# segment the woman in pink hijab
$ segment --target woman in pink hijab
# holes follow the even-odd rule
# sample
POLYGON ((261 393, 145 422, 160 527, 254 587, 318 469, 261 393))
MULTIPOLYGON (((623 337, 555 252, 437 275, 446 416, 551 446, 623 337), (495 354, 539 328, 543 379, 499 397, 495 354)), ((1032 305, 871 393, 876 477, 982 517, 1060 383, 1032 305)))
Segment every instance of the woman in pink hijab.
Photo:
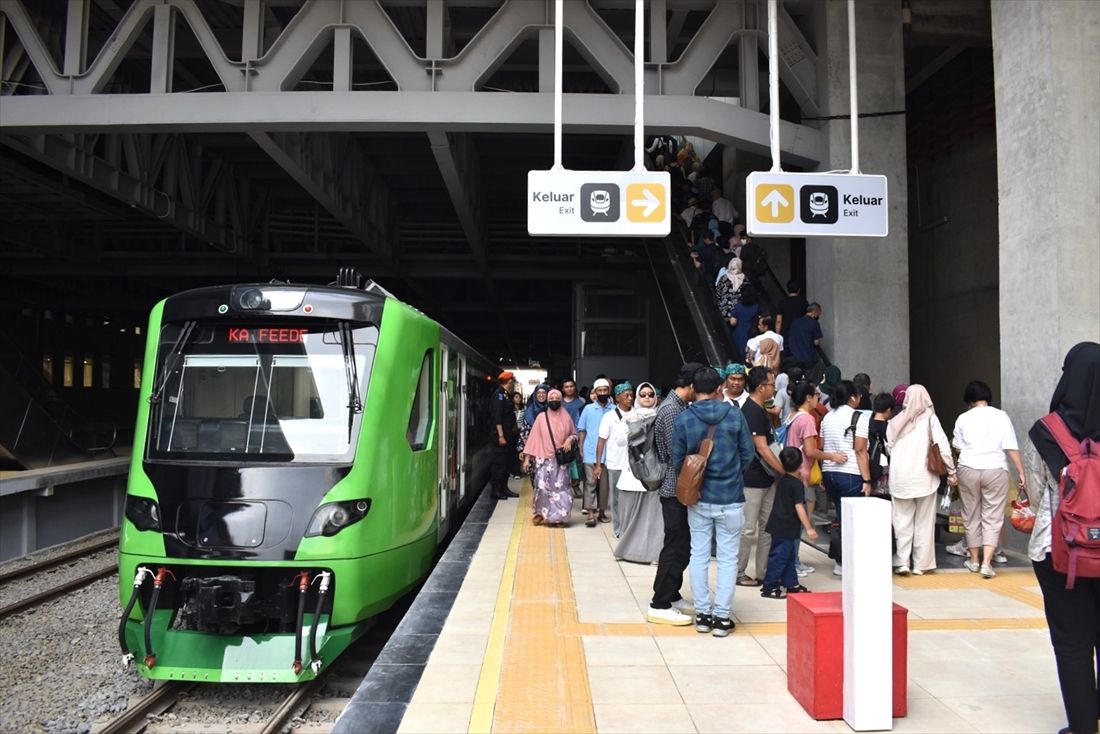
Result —
POLYGON ((546 523, 552 526, 564 527, 570 516, 573 500, 572 484, 568 465, 559 465, 555 457, 555 449, 574 447, 577 438, 575 426, 568 412, 562 408, 562 392, 554 388, 547 395, 547 409, 535 418, 523 451, 523 469, 526 474, 533 458, 534 462, 533 524, 538 525, 546 523))
POLYGON ((904 409, 890 420, 886 429, 887 444, 890 450, 889 484, 892 501, 893 525, 896 538, 896 554, 893 561, 895 573, 902 576, 919 575, 936 569, 934 545, 937 492, 942 478, 929 471, 927 465, 930 446, 935 446, 949 472, 948 482, 953 485, 957 482, 951 449, 928 392, 922 385, 914 384, 907 387, 904 399, 904 409))

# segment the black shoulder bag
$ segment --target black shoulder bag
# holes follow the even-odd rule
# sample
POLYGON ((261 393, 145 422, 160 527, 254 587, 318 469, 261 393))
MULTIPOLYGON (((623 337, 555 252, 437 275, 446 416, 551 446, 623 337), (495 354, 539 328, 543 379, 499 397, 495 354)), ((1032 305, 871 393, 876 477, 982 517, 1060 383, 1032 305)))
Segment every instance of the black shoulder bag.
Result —
POLYGON ((572 463, 576 458, 575 454, 576 450, 575 444, 567 449, 558 447, 553 435, 549 418, 549 414, 547 410, 544 414, 551 443, 555 446, 554 453, 557 464, 561 466, 566 466, 572 463))

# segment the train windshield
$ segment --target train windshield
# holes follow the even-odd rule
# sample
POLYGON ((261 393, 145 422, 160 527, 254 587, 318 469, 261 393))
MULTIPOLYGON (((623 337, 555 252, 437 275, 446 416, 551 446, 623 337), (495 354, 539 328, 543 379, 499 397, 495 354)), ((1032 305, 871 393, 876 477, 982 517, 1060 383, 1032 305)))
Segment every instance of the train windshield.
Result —
POLYGON ((150 397, 148 458, 152 460, 250 461, 315 463, 352 461, 379 331, 374 325, 311 321, 307 323, 249 323, 235 324, 169 323, 160 334, 156 378, 150 397))

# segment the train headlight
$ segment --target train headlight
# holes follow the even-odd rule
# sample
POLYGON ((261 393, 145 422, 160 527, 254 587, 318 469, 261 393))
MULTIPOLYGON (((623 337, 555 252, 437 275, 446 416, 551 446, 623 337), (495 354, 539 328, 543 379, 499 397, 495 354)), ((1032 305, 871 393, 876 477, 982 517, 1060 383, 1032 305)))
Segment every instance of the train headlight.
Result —
POLYGON ((125 504, 125 517, 140 531, 150 530, 161 531, 161 523, 159 507, 156 501, 147 498, 128 495, 125 504))
POLYGON ((305 533, 305 537, 323 536, 330 537, 365 517, 369 511, 371 504, 371 499, 362 499, 323 504, 315 511, 305 533))

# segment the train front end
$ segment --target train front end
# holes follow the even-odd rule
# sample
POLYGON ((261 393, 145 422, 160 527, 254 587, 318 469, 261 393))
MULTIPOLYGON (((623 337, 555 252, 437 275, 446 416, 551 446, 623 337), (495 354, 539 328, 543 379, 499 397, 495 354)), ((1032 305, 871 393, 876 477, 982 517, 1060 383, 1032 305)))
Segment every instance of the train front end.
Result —
POLYGON ((359 440, 369 421, 364 410, 387 298, 357 289, 270 284, 207 288, 176 295, 157 305, 151 317, 139 412, 120 543, 120 599, 125 608, 119 629, 120 648, 146 678, 225 682, 297 682, 313 678, 363 631, 369 619, 390 604, 421 570, 393 551, 394 535, 374 516, 377 472, 385 470, 359 440))

